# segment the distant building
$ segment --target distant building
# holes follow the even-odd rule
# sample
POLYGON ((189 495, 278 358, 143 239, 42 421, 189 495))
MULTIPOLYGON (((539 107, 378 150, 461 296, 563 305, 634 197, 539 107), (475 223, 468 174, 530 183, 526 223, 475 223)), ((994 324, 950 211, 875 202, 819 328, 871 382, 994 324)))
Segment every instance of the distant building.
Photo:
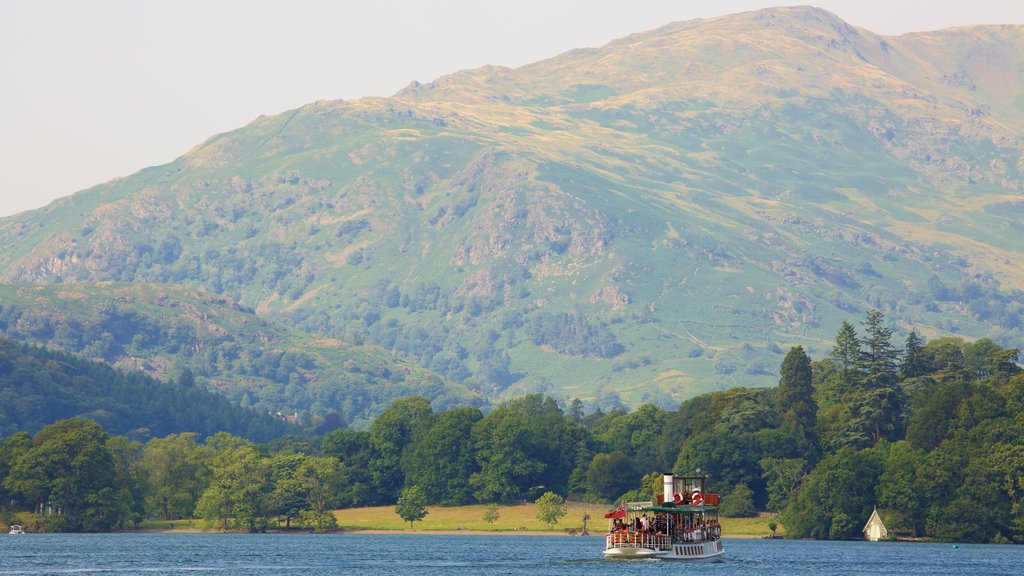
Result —
POLYGON ((277 413, 272 413, 273 416, 280 420, 293 424, 297 423, 298 419, 298 414, 299 413, 295 412, 291 415, 285 414, 280 411, 275 412, 277 413))
POLYGON ((869 519, 863 529, 866 538, 870 541, 876 541, 888 538, 888 532, 877 512, 877 509, 874 509, 869 519))

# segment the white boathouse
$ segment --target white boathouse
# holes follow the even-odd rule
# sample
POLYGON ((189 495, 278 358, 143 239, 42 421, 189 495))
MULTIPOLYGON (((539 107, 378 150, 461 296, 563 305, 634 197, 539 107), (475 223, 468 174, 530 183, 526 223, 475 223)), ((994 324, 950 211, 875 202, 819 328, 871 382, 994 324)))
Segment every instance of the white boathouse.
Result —
POLYGON ((873 510, 873 511, 863 530, 867 539, 873 542, 888 538, 888 532, 877 512, 877 508, 873 510))

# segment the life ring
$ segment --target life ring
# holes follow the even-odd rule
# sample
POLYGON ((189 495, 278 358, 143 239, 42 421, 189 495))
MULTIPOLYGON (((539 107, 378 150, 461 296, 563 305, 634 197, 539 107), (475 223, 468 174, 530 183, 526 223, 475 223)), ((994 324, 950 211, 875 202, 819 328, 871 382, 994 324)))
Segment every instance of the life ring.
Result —
POLYGON ((675 504, 681 504, 683 501, 682 495, 678 492, 673 493, 673 499, 675 504))
POLYGON ((695 506, 699 506, 703 504, 704 499, 703 495, 699 489, 693 491, 691 498, 691 503, 695 506))

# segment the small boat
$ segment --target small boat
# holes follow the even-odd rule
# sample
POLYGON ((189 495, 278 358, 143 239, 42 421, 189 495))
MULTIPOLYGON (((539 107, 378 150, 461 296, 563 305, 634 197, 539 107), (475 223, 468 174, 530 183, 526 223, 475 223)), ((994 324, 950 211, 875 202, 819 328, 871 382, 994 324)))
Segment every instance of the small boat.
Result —
POLYGON ((14 524, 16 525, 11 525, 9 532, 9 534, 13 535, 17 535, 24 534, 24 530, 23 532, 22 526, 18 525, 14 524))
POLYGON ((705 492, 707 476, 675 478, 673 474, 663 474, 663 496, 654 501, 626 503, 604 516, 610 520, 604 553, 605 558, 629 559, 654 558, 699 561, 719 561, 724 553, 718 513, 720 496, 705 492))

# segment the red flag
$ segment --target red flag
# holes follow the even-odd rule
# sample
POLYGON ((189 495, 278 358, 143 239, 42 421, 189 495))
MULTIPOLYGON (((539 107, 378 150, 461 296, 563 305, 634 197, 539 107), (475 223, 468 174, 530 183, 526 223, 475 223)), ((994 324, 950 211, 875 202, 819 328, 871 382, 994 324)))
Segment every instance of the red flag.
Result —
POLYGON ((617 508, 613 511, 605 514, 604 518, 614 519, 612 518, 621 518, 625 517, 626 513, 625 507, 624 503, 617 508))

